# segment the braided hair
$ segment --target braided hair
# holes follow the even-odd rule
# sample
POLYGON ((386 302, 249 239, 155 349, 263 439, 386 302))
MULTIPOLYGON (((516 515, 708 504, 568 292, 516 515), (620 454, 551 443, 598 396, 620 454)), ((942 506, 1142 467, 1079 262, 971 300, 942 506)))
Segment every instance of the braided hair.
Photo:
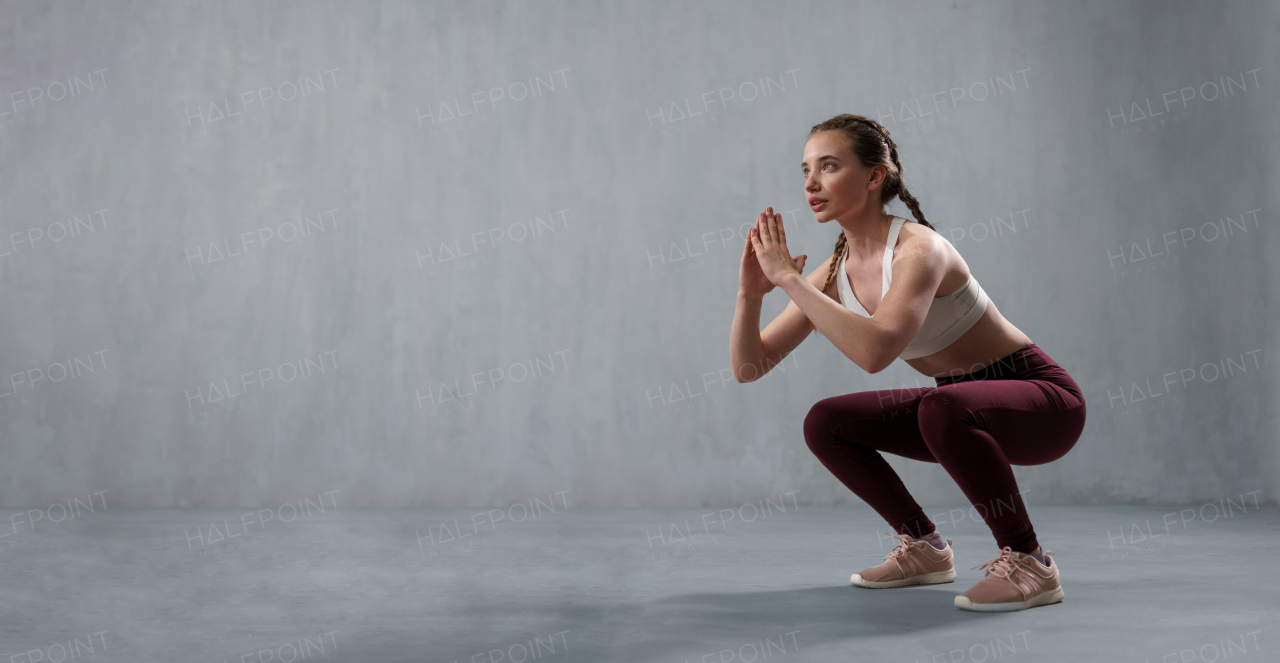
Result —
MULTIPOLYGON (((890 136, 888 130, 874 120, 858 115, 842 114, 813 126, 809 135, 828 130, 840 131, 849 139, 851 149, 865 167, 883 166, 888 172, 884 184, 881 188, 881 205, 887 204, 896 196, 908 207, 917 222, 936 231, 927 221, 920 208, 919 202, 907 189, 902 178, 902 170, 896 145, 890 136)), ((832 261, 823 289, 829 287, 834 277, 839 256, 843 254, 847 240, 845 234, 841 232, 836 243, 832 261)))

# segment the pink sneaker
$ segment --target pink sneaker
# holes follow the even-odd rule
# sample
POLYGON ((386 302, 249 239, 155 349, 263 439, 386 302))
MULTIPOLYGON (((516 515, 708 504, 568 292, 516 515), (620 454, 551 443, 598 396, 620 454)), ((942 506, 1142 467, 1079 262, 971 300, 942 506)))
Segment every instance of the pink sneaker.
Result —
POLYGON ((950 539, 943 550, 938 550, 926 541, 917 541, 908 535, 892 535, 901 541, 886 557, 880 565, 852 574, 851 583, 856 586, 870 588, 886 588, 917 585, 939 584, 953 581, 957 575, 953 566, 953 553, 950 539))
POLYGON ((987 569, 985 577, 967 591, 955 598, 955 606, 965 610, 989 612, 1012 611, 1061 602, 1065 596, 1060 581, 1059 568, 1050 551, 1044 551, 1050 563, 1047 568, 1029 554, 1015 552, 1005 546, 996 559, 972 568, 987 569))

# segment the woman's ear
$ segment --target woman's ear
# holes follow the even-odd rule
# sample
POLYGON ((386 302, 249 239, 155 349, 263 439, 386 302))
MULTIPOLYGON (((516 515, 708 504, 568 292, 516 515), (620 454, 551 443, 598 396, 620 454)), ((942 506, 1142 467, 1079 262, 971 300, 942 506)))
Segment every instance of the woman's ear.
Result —
POLYGON ((885 167, 877 165, 871 169, 871 176, 868 185, 868 190, 874 190, 882 184, 887 176, 887 170, 885 167))

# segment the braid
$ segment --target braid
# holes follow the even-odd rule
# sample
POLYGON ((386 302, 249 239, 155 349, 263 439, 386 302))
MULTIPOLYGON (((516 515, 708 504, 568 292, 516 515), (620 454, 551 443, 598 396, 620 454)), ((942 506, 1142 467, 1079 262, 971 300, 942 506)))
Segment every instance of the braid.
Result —
POLYGON ((896 145, 889 136, 888 131, 882 127, 880 127, 888 145, 890 157, 897 170, 897 177, 893 178, 891 185, 887 191, 887 195, 897 195, 909 209, 917 222, 936 231, 936 228, 929 224, 920 208, 919 201, 910 193, 905 185, 902 174, 902 167, 900 162, 896 145))
POLYGON ((846 237, 842 231, 836 243, 832 261, 830 265, 829 272, 824 283, 822 290, 825 292, 830 285, 835 275, 838 261, 844 250, 847 241, 846 237))

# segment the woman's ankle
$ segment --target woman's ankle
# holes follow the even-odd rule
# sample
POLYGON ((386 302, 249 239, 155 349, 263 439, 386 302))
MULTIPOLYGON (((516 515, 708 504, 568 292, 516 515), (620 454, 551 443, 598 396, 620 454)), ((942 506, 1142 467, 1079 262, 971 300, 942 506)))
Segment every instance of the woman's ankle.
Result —
POLYGON ((1043 566, 1047 568, 1051 565, 1047 555, 1043 551, 1041 546, 1038 545, 1032 552, 1023 553, 1034 558, 1043 566))
POLYGON ((933 547, 938 550, 943 550, 946 546, 946 542, 936 530, 922 537, 912 537, 917 541, 926 541, 933 547))

